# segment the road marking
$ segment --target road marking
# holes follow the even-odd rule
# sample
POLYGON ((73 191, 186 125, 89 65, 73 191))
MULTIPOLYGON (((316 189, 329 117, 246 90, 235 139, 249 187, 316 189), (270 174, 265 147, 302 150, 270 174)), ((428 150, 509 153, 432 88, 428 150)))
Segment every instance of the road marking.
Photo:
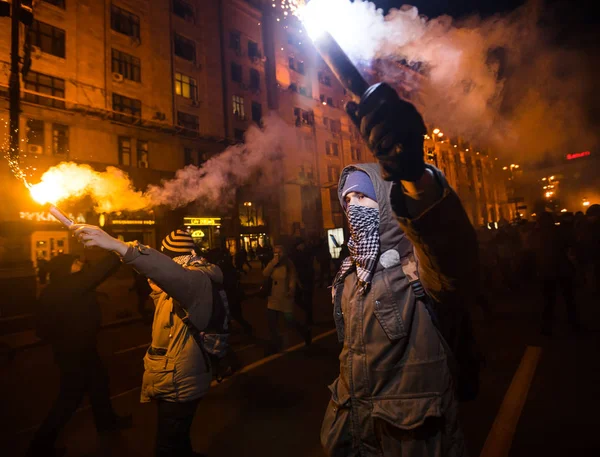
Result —
MULTIPOLYGON (((300 343, 281 352, 265 358, 244 367, 229 377, 224 379, 220 384, 224 383, 240 374, 248 372, 271 361, 275 360, 286 354, 305 347, 305 343, 300 343)), ((111 396, 110 399, 115 399, 135 392, 140 390, 142 386, 138 386, 111 396)), ((40 424, 12 432, 12 435, 17 435, 33 431, 39 428, 40 424)), ((316 336, 311 340, 314 342, 318 341, 334 333, 337 329, 332 329, 316 336)), ((90 409, 90 405, 78 408, 76 413, 90 409)), ((238 352, 257 345, 253 344, 242 347, 235 352, 238 352)), ((211 388, 219 385, 214 379, 211 383, 211 388)), ((124 350, 125 351, 136 349, 138 347, 124 350)))
POLYGON ((492 426, 484 444, 480 457, 508 457, 519 419, 526 401, 527 397, 542 351, 541 347, 533 346, 527 346, 520 363, 515 373, 492 426))

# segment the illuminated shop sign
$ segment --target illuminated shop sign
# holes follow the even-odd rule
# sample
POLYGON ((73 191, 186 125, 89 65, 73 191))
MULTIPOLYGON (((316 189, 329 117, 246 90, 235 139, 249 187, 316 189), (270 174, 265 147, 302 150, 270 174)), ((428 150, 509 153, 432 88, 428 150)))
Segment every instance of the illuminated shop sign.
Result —
POLYGON ((120 220, 116 219, 118 220, 112 220, 111 223, 113 225, 155 225, 155 221, 153 220, 120 220))
POLYGON ((198 229, 199 230, 194 230, 191 234, 192 238, 200 238, 205 237, 205 233, 202 230, 198 229))
POLYGON ((184 225, 189 226, 221 226, 221 218, 213 218, 191 217, 184 217, 184 225))
POLYGON ((566 156, 567 160, 571 160, 586 157, 591 155, 591 151, 585 151, 583 152, 568 154, 566 156))
MULTIPOLYGON (((57 219, 48 212, 20 212, 19 215, 20 219, 28 221, 39 222, 60 223, 57 219)), ((77 223, 86 223, 86 220, 83 214, 74 215, 73 213, 68 213, 67 216, 71 219, 77 223)))

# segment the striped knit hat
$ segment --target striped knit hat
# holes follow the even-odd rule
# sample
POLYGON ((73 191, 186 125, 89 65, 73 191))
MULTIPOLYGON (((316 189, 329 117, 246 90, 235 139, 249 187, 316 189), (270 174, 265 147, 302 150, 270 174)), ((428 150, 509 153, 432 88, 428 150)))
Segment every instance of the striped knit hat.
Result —
POLYGON ((195 248, 195 244, 191 236, 188 232, 179 229, 174 231, 173 231, 163 239, 162 244, 161 251, 165 254, 172 258, 188 254, 195 248))

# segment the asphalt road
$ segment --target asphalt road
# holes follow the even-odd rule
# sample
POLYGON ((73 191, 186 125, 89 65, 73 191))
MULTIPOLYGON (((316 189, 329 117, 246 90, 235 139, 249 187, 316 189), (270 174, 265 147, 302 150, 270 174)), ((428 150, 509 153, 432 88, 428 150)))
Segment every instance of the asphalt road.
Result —
MULTIPOLYGON (((582 320, 588 329, 579 335, 570 334, 566 325, 566 315, 558 305, 556 335, 550 339, 538 335, 539 302, 535 294, 522 294, 513 297, 495 298, 493 321, 477 320, 480 342, 486 354, 487 365, 483 373, 481 394, 475 402, 464 404, 461 414, 471 456, 490 457, 494 454, 481 454, 494 430, 509 431, 512 424, 498 420, 506 407, 512 416, 514 432, 502 437, 500 445, 494 445, 495 449, 506 448, 509 456, 541 455, 545 456, 598 455, 600 445, 596 435, 600 372, 597 365, 600 333, 598 295, 580 294, 582 320), (540 348, 539 362, 531 367, 533 376, 530 384, 518 380, 517 372, 527 347, 540 348), (505 398, 514 385, 521 387, 520 394, 505 398)), ((253 299, 247 302, 245 310, 256 330, 256 339, 236 335, 235 345, 248 371, 236 376, 213 388, 200 405, 193 427, 193 442, 196 449, 212 456, 295 456, 302 457, 323 456, 319 442, 320 422, 329 397, 327 386, 337 375, 339 346, 333 333, 321 338, 308 348, 301 347, 277 357, 264 360, 263 346, 267 333, 263 300, 253 299)), ((149 326, 139 323, 105 330, 99 336, 100 351, 109 368, 114 405, 118 413, 133 413, 134 427, 116 435, 97 437, 86 402, 64 430, 62 440, 68 447, 68 456, 152 456, 155 427, 154 404, 139 404, 139 387, 142 370, 142 359, 150 334, 149 326)), ((58 374, 47 347, 38 347, 20 353, 14 361, 0 367, 1 408, 0 455, 17 456, 22 454, 34 430, 49 409, 58 386, 58 374)), ((328 333, 332 327, 327 289, 320 289, 317 294, 315 335, 328 333)), ((289 334, 287 347, 301 343, 300 336, 289 334)))

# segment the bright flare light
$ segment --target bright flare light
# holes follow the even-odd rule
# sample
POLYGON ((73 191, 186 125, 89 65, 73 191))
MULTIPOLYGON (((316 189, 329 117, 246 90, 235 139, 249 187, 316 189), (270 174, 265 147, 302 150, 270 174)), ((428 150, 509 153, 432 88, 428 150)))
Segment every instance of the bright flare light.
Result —
POLYGON ((290 9, 301 21, 304 27, 312 40, 315 41, 325 32, 329 32, 340 45, 345 49, 347 45, 359 39, 356 35, 355 29, 350 25, 357 20, 351 13, 347 7, 348 0, 311 0, 309 3, 302 0, 288 0, 283 3, 294 4, 290 9))
POLYGON ((93 169, 82 169, 78 167, 65 167, 63 168, 52 168, 42 176, 40 183, 29 186, 31 195, 34 200, 41 204, 51 203, 55 204, 72 196, 78 196, 83 194, 93 180, 93 169))

